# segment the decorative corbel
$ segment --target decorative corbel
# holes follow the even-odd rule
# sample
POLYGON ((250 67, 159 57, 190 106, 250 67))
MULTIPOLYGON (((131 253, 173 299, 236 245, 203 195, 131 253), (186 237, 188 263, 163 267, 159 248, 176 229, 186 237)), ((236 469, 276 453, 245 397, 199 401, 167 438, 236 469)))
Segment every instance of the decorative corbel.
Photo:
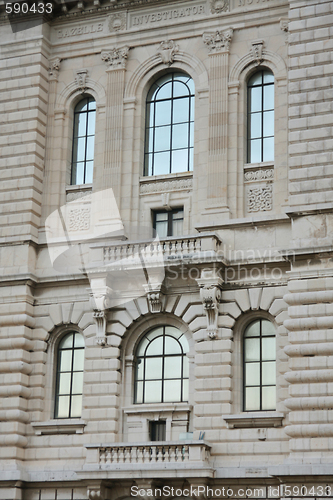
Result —
POLYGON ((203 33, 203 39, 204 43, 208 46, 209 50, 209 54, 214 54, 226 52, 229 52, 231 43, 233 36, 233 28, 228 29, 223 31, 217 31, 214 33, 203 33))
POLYGON ((201 277, 196 280, 200 289, 200 296, 207 319, 207 332, 210 339, 214 339, 217 335, 218 331, 218 326, 219 304, 221 297, 221 292, 223 281, 220 277, 215 274, 214 270, 202 270, 201 277))
POLYGON ((125 46, 126 47, 118 48, 114 48, 107 52, 108 51, 102 51, 101 56, 102 60, 106 63, 109 69, 114 69, 112 70, 121 69, 125 69, 126 62, 128 55, 129 51, 129 47, 125 46))
POLYGON ((144 286, 149 305, 150 313, 156 313, 163 312, 165 304, 165 297, 162 283, 153 285, 149 284, 144 286))
POLYGON ((175 53, 179 51, 179 46, 172 40, 167 40, 161 42, 159 47, 157 51, 157 53, 161 58, 163 63, 169 66, 174 62, 174 59, 175 53))
POLYGON ((86 89, 86 81, 88 74, 88 70, 86 69, 82 69, 78 71, 77 71, 75 80, 76 82, 76 84, 81 93, 84 93, 86 89))
POLYGON ((107 488, 102 484, 98 485, 89 485, 87 488, 87 495, 89 500, 108 500, 110 496, 109 494, 110 492, 108 488, 107 488))
POLYGON ((59 58, 54 58, 49 60, 49 71, 48 69, 49 75, 49 79, 52 80, 58 80, 58 77, 61 63, 61 59, 59 58))
POLYGON ((256 62, 257 65, 260 65, 262 63, 263 59, 263 47, 264 43, 263 40, 256 40, 252 42, 252 47, 251 49, 253 58, 256 62))
POLYGON ((106 286, 99 289, 94 288, 90 295, 90 304, 93 310, 93 317, 96 323, 97 328, 96 339, 96 344, 102 346, 106 345, 107 343, 106 328, 107 330, 107 311, 111 306, 111 294, 112 290, 106 286))

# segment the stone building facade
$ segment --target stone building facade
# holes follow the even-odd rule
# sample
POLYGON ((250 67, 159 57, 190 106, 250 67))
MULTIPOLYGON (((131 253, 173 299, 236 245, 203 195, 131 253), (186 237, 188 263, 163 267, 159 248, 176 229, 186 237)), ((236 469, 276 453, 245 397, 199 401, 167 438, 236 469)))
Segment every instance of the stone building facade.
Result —
MULTIPOLYGON (((0 294, 0 498, 4 500, 114 500, 130 498, 139 488, 146 499, 154 488, 175 487, 186 497, 189 488, 200 488, 192 497, 264 498, 333 496, 333 277, 332 273, 333 203, 333 89, 333 2, 324 0, 82 0, 58 4, 53 17, 42 23, 26 22, 23 14, 14 24, 1 12, 1 74, 0 294)), ((155 498, 176 497, 166 491, 152 493, 155 498)))

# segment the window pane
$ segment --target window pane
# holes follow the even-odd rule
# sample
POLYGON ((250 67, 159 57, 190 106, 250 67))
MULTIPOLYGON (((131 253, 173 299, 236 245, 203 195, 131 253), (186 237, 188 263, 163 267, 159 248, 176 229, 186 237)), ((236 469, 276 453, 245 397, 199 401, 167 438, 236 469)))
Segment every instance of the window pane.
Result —
POLYGON ((172 225, 172 236, 176 236, 175 237, 184 235, 183 234, 183 219, 178 219, 180 220, 173 220, 172 225))
POLYGON ((254 113, 250 115, 250 138, 260 138, 262 135, 262 114, 260 113, 254 113))
POLYGON ((260 388, 258 387, 248 387, 250 388, 245 388, 245 406, 244 410, 247 411, 259 410, 260 408, 260 388))
POLYGON ((261 339, 262 343, 262 359, 265 360, 275 360, 276 358, 276 341, 275 337, 265 337, 261 339))
POLYGON ((183 380, 183 397, 182 401, 188 401, 189 393, 189 381, 190 380, 187 379, 183 380))
POLYGON ((76 396, 72 396, 71 411, 71 416, 72 418, 79 417, 81 416, 82 408, 82 396, 80 395, 74 395, 76 396))
POLYGON ((88 115, 88 135, 95 135, 95 121, 96 113, 94 112, 90 112, 88 115))
POLYGON ((192 96, 191 101, 190 110, 190 114, 191 112, 190 117, 191 121, 194 121, 195 115, 195 100, 192 96))
POLYGON ((264 93, 264 98, 263 109, 266 110, 273 110, 274 108, 274 85, 267 85, 266 87, 265 85, 263 89, 264 93))
POLYGON ((244 342, 245 358, 244 356, 245 361, 260 361, 260 339, 254 338, 245 338, 244 342))
POLYGON ((160 336, 156 338, 151 342, 146 351, 146 356, 158 355, 162 355, 163 353, 163 338, 164 337, 160 336))
POLYGON ((156 102, 155 107, 155 126, 165 125, 169 125, 171 122, 171 101, 163 101, 159 102, 156 102))
POLYGON ((189 360, 186 355, 185 357, 184 355, 183 360, 183 377, 189 377, 189 360))
POLYGON ((83 371, 84 363, 84 349, 74 350, 74 361, 73 370, 76 371, 83 371))
POLYGON ((86 160, 93 160, 94 156, 94 143, 95 139, 94 136, 92 136, 87 138, 87 147, 86 156, 86 160))
POLYGON ((249 150, 250 163, 257 163, 262 161, 261 158, 261 150, 262 140, 260 139, 257 139, 249 141, 249 145, 250 151, 249 150))
POLYGON ((187 86, 183 83, 179 81, 174 81, 173 94, 174 99, 175 97, 188 96, 189 94, 189 90, 187 86))
POLYGON ((84 182, 84 164, 85 163, 81 162, 73 165, 73 178, 72 183, 78 185, 83 184, 84 182))
POLYGON ((59 364, 59 368, 58 368, 60 372, 69 371, 71 371, 72 367, 72 350, 63 350, 65 351, 60 351, 60 356, 59 360, 60 360, 59 364))
POLYGON ((59 344, 59 349, 68 348, 72 348, 73 344, 73 334, 69 334, 64 337, 63 338, 59 344))
POLYGON ((63 373, 59 374, 59 392, 58 390, 59 395, 61 394, 66 395, 70 394, 70 386, 71 378, 71 374, 70 372, 68 373, 63 373))
POLYGON ((262 83, 262 73, 261 71, 256 73, 250 78, 248 85, 248 86, 259 85, 262 83))
POLYGON ((143 401, 143 382, 138 382, 137 381, 136 386, 135 403, 142 403, 143 401))
POLYGON ((253 87, 255 88, 250 88, 249 93, 249 110, 252 112, 257 112, 262 110, 262 87, 253 87))
POLYGON ((192 171, 193 169, 193 160, 194 152, 193 148, 191 148, 189 154, 189 171, 192 171))
POLYGON ((187 353, 189 350, 189 345, 187 340, 185 336, 186 335, 182 335, 179 339, 180 344, 182 345, 183 351, 185 353, 187 353))
POLYGON ((68 418, 69 416, 69 406, 70 396, 59 396, 57 400, 57 411, 55 417, 58 418, 68 418))
POLYGON ((172 356, 168 357, 165 357, 164 362, 164 378, 166 379, 177 378, 181 378, 181 365, 182 357, 180 356, 172 356))
POLYGON ((81 113, 75 115, 75 119, 74 136, 77 137, 81 137, 86 135, 86 127, 87 113, 81 113))
POLYGON ((162 151, 169 150, 170 148, 170 138, 171 128, 170 126, 167 126, 163 127, 157 127, 155 130, 155 151, 162 151))
POLYGON ((274 410, 276 407, 276 387, 263 387, 262 390, 262 410, 274 410))
POLYGON ((265 137, 274 135, 274 111, 268 111, 263 113, 263 136, 265 137))
POLYGON ((154 128, 149 128, 147 129, 146 130, 146 141, 145 145, 146 149, 146 153, 154 151, 153 150, 154 141, 153 143, 154 136, 154 128))
POLYGON ((266 83, 273 83, 274 81, 274 75, 269 71, 264 71, 263 74, 263 82, 266 83))
POLYGON ((170 152, 168 151, 169 152, 158 153, 154 154, 154 168, 153 175, 161 175, 170 173, 170 152))
POLYGON ((189 145, 189 127, 188 123, 184 124, 173 125, 172 136, 172 148, 174 149, 183 148, 187 148, 189 145))
MULTIPOLYGON (((167 83, 163 84, 157 92, 155 96, 155 100, 171 99, 172 86, 172 82, 170 81, 167 83)), ((170 79, 170 76, 167 76, 168 80, 170 79)))
POLYGON ((145 175, 153 175, 153 154, 146 154, 145 157, 145 175))
POLYGON ((168 221, 168 213, 166 212, 159 212, 161 213, 156 213, 155 218, 156 216, 156 220, 157 222, 164 221, 168 221))
POLYGON ((145 375, 145 379, 148 380, 152 380, 161 379, 162 377, 162 357, 153 357, 151 358, 146 358, 145 362, 146 364, 145 375))
POLYGON ((173 111, 173 123, 189 122, 189 101, 188 97, 183 99, 179 99, 175 101, 174 100, 173 111))
POLYGON ((172 152, 172 167, 171 171, 174 173, 179 172, 183 172, 188 170, 188 149, 185 149, 181 150, 177 150, 172 152))
POLYGON ((85 347, 83 335, 76 333, 74 339, 74 346, 77 347, 85 347))
POLYGON ((248 337, 259 336, 260 334, 260 321, 256 321, 252 323, 246 328, 245 335, 243 336, 248 337))
POLYGON ((164 402, 174 402, 181 401, 181 380, 165 380, 164 383, 164 402))
POLYGON ((270 335, 274 335, 275 337, 275 330, 274 326, 272 322, 267 320, 262 320, 262 334, 263 336, 270 335))
POLYGON ((136 377, 135 375, 136 380, 143 380, 143 371, 144 363, 142 359, 138 359, 136 365, 136 377))
POLYGON ((160 237, 158 238, 166 238, 168 235, 168 222, 166 221, 162 221, 160 222, 156 222, 155 226, 156 230, 156 234, 160 237))
POLYGON ((80 101, 75 108, 75 112, 86 111, 87 111, 88 107, 87 108, 88 103, 88 99, 86 98, 80 101))
POLYGON ((146 127, 153 127, 154 125, 154 103, 148 103, 147 106, 147 110, 146 127))
POLYGON ((190 139, 189 143, 190 147, 193 147, 194 145, 194 123, 191 123, 190 126, 190 139))
POLYGON ((73 379, 72 390, 72 394, 82 394, 83 388, 83 372, 75 372, 77 373, 73 373, 73 379))
POLYGON ((162 394, 161 389, 162 391, 162 381, 146 381, 145 384, 145 393, 144 400, 145 398, 145 403, 156 402, 161 402, 162 394))
POLYGON ((86 164, 85 181, 86 185, 88 183, 92 183, 93 181, 93 168, 94 162, 92 161, 88 161, 86 164))
POLYGON ((267 138, 263 139, 263 161, 273 161, 274 159, 274 137, 270 138, 267 138))
POLYGON ((259 386, 260 384, 260 363, 246 363, 245 366, 245 385, 248 386, 259 386))
POLYGON ((177 340, 172 337, 168 336, 165 336, 165 354, 180 354, 182 353, 181 348, 177 340))
POLYGON ((262 385, 275 385, 276 383, 276 365, 275 361, 271 361, 273 362, 263 362, 262 365, 262 385))

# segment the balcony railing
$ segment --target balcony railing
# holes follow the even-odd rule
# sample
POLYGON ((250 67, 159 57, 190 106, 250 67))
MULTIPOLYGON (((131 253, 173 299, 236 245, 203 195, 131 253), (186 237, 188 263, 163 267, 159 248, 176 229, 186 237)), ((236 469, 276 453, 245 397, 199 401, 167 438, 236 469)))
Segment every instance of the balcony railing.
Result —
POLYGON ((86 445, 87 451, 86 463, 84 467, 85 471, 117 471, 118 473, 122 471, 147 471, 148 475, 153 470, 169 469, 186 470, 192 469, 194 474, 198 476, 198 470, 201 470, 201 476, 210 476, 212 470, 209 464, 210 452, 211 447, 208 442, 200 441, 184 441, 180 442, 165 442, 129 443, 99 444, 86 445))

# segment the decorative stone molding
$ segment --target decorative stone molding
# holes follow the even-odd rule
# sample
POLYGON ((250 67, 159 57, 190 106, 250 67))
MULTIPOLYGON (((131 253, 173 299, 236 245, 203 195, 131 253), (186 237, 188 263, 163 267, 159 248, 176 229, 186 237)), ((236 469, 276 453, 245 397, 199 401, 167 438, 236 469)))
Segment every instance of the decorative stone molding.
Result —
POLYGON ((111 14, 108 19, 108 23, 109 31, 112 32, 116 32, 121 31, 126 29, 126 13, 124 12, 118 12, 120 13, 111 14))
POLYGON ((93 317, 95 321, 97 326, 96 339, 95 341, 97 345, 103 346, 107 344, 106 330, 107 324, 107 311, 111 306, 111 296, 112 290, 108 286, 104 286, 97 288, 94 284, 93 280, 91 280, 92 290, 90 294, 90 304, 93 310, 93 317))
POLYGON ((221 297, 221 290, 223 282, 222 278, 216 276, 214 270, 202 270, 200 279, 196 279, 200 289, 200 296, 207 319, 207 332, 210 339, 214 339, 217 335, 218 331, 218 324, 219 304, 221 297))
POLYGON ((187 178, 185 179, 178 179, 170 181, 157 182, 155 181, 147 183, 145 182, 140 184, 140 194, 145 194, 158 193, 179 190, 189 190, 193 188, 193 178, 187 178))
POLYGON ((68 229, 71 231, 87 231, 90 227, 90 207, 86 208, 79 207, 77 208, 73 208, 69 210, 68 219, 68 229))
POLYGON ((157 284, 152 286, 150 285, 144 285, 149 305, 150 312, 152 313, 156 313, 163 312, 165 304, 165 296, 162 289, 162 283, 157 284))
POLYGON ((77 200, 81 198, 85 197, 85 200, 83 201, 91 201, 91 191, 89 190, 85 191, 68 191, 66 194, 66 202, 69 202, 77 200))
POLYGON ((125 69, 126 62, 128 55, 129 51, 129 47, 125 46, 124 47, 117 49, 119 48, 114 48, 109 51, 110 52, 102 51, 101 56, 102 60, 106 63, 110 70, 111 69, 115 69, 113 70, 121 69, 125 69))
POLYGON ((288 32, 289 30, 289 20, 287 18, 284 18, 280 19, 280 29, 285 32, 288 32))
POLYGON ((179 46, 172 40, 167 40, 161 42, 159 47, 157 51, 157 53, 161 58, 163 63, 169 66, 174 62, 174 59, 175 53, 179 51, 179 46))
POLYGON ((258 412, 229 415, 222 415, 222 417, 227 423, 229 428, 259 428, 280 427, 282 426, 282 422, 285 416, 283 413, 271 412, 264 412, 258 412))
POLYGON ((54 58, 49 60, 49 79, 52 80, 56 80, 57 82, 61 63, 61 59, 59 58, 54 58))
POLYGON ((274 170, 272 169, 257 169, 259 170, 252 171, 248 171, 244 172, 244 181, 247 182, 253 181, 268 180, 273 180, 274 178, 274 170))
POLYGON ((105 310, 97 310, 93 312, 93 317, 96 323, 97 327, 96 344, 101 346, 105 345, 107 341, 106 336, 106 332, 107 314, 105 310))
POLYGON ((89 485, 87 488, 87 495, 89 500, 107 500, 109 497, 109 491, 105 486, 101 484, 102 485, 89 485))
POLYGON ((86 83, 88 74, 88 70, 86 69, 82 69, 76 72, 76 79, 75 77, 76 84, 81 93, 83 93, 85 92, 87 88, 86 83))
POLYGON ((211 0, 210 5, 211 3, 211 13, 214 14, 219 14, 223 12, 229 11, 229 0, 211 0))
POLYGON ((262 187, 260 186, 252 187, 248 188, 247 195, 247 208, 248 212, 255 212, 268 211, 272 210, 273 192, 272 185, 268 184, 262 187))
POLYGON ((214 33, 203 33, 203 39, 204 43, 208 46, 209 50, 209 54, 214 54, 224 52, 229 52, 230 46, 233 36, 233 30, 234 29, 230 28, 224 31, 217 31, 214 33))
POLYGON ((259 65, 262 63, 263 59, 263 48, 264 42, 261 40, 256 40, 252 42, 251 53, 252 51, 253 60, 256 61, 256 64, 259 65))

